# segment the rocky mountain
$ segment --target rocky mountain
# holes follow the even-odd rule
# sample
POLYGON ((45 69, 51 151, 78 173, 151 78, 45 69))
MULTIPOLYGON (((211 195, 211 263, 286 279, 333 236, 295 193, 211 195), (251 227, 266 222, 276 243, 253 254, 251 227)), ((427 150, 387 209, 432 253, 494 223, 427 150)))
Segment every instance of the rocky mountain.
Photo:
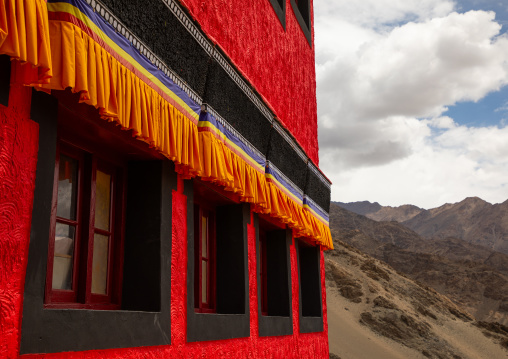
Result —
POLYGON ((457 304, 473 315, 477 320, 496 321, 502 324, 508 324, 508 255, 455 238, 447 238, 431 240, 423 238, 419 234, 396 222, 378 222, 346 210, 332 202, 330 214, 330 226, 333 238, 347 243, 374 257, 387 263, 398 271, 435 289, 442 294, 446 295, 457 304))
POLYGON ((427 238, 439 238, 454 237, 462 239, 470 243, 481 245, 499 252, 508 253, 508 200, 502 203, 493 205, 477 197, 471 197, 457 203, 444 205, 430 210, 424 210, 415 216, 402 222, 406 226, 423 236, 427 238))
POLYGON ((436 208, 427 210, 411 205, 404 205, 396 207, 382 206, 378 202, 372 203, 367 201, 346 203, 334 202, 341 207, 355 213, 360 214, 377 221, 396 221, 411 229, 425 238, 443 238, 452 237, 461 239, 473 244, 484 246, 492 250, 508 254, 508 200, 498 204, 491 204, 477 197, 471 197, 457 203, 448 203, 436 208))
POLYGON ((341 207, 355 213, 360 214, 377 221, 394 221, 401 222, 406 221, 414 217, 425 210, 416 206, 408 204, 396 207, 386 206, 382 206, 376 202, 372 203, 368 201, 363 201, 359 202, 352 202, 348 203, 338 202, 333 202, 341 207))
POLYGON ((363 253, 334 236, 334 250, 325 252, 327 300, 327 312, 329 335, 330 358, 354 359, 358 358, 397 359, 449 358, 458 359, 504 358, 508 356, 508 327, 498 324, 474 321, 471 316, 447 298, 434 290, 401 274, 383 262, 363 253))

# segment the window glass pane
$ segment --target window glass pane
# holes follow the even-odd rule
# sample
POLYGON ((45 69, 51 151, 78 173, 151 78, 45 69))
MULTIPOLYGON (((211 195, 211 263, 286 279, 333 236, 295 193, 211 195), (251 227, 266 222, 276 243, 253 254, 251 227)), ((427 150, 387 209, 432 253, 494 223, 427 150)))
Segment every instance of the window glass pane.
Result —
POLYGON ((202 217, 201 219, 202 223, 201 233, 202 241, 202 257, 208 258, 207 251, 207 217, 203 216, 202 217))
POLYGON ((92 293, 97 294, 107 294, 107 283, 108 261, 109 239, 110 237, 96 233, 94 235, 93 251, 92 276, 92 293))
POLYGON ((109 230, 110 222, 111 187, 111 175, 102 172, 98 170, 96 176, 96 192, 95 215, 95 227, 105 230, 109 230))
POLYGON ((63 218, 74 220, 76 219, 77 186, 78 170, 78 160, 68 157, 64 155, 60 155, 59 167, 58 184, 57 212, 57 216, 63 218))
POLYGON ((202 286, 201 291, 202 289, 202 303, 206 303, 208 302, 207 297, 208 299, 207 292, 207 263, 206 261, 202 261, 202 276, 201 280, 202 286))
POLYGON ((72 290, 73 257, 75 236, 75 227, 60 223, 56 223, 55 235, 54 254, 52 288, 57 289, 72 290))

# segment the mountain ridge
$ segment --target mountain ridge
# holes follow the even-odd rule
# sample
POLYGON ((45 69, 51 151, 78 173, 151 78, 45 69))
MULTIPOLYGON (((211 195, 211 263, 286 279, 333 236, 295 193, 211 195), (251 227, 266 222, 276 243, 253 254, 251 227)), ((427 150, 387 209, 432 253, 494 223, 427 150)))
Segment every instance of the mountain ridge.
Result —
POLYGON ((387 263, 400 272, 429 286, 448 296, 456 303, 475 315, 477 320, 494 321, 504 324, 508 324, 508 255, 488 248, 453 237, 430 239, 425 239, 414 231, 397 222, 378 222, 366 217, 346 210, 332 202, 330 221, 330 226, 333 238, 338 238, 368 254, 387 263))
POLYGON ((435 208, 425 209, 408 204, 396 207, 382 206, 377 202, 371 203, 367 201, 346 203, 340 202, 332 202, 343 208, 377 221, 396 221, 411 229, 426 239, 454 237, 461 239, 473 244, 481 245, 496 251, 508 254, 508 200, 500 203, 492 204, 478 197, 468 197, 458 203, 447 203, 435 208))

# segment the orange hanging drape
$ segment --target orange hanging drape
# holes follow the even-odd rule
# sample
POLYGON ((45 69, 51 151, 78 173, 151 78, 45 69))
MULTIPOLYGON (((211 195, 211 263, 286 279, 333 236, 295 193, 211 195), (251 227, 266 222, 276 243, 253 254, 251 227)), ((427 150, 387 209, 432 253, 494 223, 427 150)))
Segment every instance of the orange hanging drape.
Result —
POLYGON ((45 0, 5 0, 0 2, 0 54, 5 54, 10 56, 12 60, 17 60, 15 66, 23 65, 25 74, 23 83, 27 85, 41 83, 47 83, 52 74, 52 63, 49 36, 47 4, 45 0))
POLYGON ((272 183, 267 181, 264 174, 251 166, 226 146, 224 142, 208 131, 199 131, 195 122, 188 118, 157 91, 122 64, 111 54, 78 26, 64 20, 50 20, 48 25, 46 5, 43 0, 29 1, 11 0, 3 4, 6 9, 0 9, 0 38, 4 40, 0 52, 38 67, 38 87, 47 91, 69 89, 80 94, 80 101, 98 108, 102 119, 115 122, 124 129, 130 129, 138 139, 146 142, 175 163, 178 172, 188 178, 198 176, 237 194, 243 202, 252 203, 255 212, 268 214, 287 224, 294 230, 296 235, 310 238, 326 248, 333 248, 329 227, 322 223, 300 204, 296 203, 272 183), (4 13, 9 19, 1 18, 4 13), (38 40, 40 45, 34 48, 38 40))

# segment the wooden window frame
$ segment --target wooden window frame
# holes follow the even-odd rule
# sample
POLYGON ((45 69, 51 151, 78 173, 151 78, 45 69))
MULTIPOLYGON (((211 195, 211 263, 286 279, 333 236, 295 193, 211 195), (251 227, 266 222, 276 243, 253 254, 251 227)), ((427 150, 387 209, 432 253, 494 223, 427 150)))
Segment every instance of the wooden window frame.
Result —
POLYGON ((94 309, 101 310, 118 310, 121 306, 121 290, 123 259, 123 242, 125 215, 125 189, 126 171, 125 164, 99 155, 102 151, 89 146, 86 149, 59 139, 57 143, 50 227, 44 303, 44 308, 94 309), (52 289, 56 223, 72 225, 76 228, 73 253, 72 290, 52 289), (58 181, 61 154, 78 161, 76 215, 76 221, 57 217, 58 181), (92 293, 92 273, 94 233, 108 235, 108 265, 106 281, 107 294, 92 293), (101 229, 95 227, 95 191, 97 170, 111 176, 109 231, 101 229))
POLYGON ((264 317, 268 315, 268 300, 267 277, 267 250, 266 246, 267 236, 266 231, 259 227, 259 238, 260 260, 260 280, 261 302, 261 313, 264 317))
POLYGON ((194 238, 196 251, 194 263, 196 276, 194 285, 195 291, 195 311, 198 313, 216 313, 216 216, 214 207, 211 204, 204 201, 195 202, 194 209, 194 217, 195 233, 194 238), (203 253, 202 238, 202 219, 207 217, 206 244, 207 254, 203 253), (202 289, 203 281, 206 280, 207 297, 207 301, 202 301, 202 289), (204 260, 207 264, 207 276, 204 280, 202 274, 202 265, 204 260))

